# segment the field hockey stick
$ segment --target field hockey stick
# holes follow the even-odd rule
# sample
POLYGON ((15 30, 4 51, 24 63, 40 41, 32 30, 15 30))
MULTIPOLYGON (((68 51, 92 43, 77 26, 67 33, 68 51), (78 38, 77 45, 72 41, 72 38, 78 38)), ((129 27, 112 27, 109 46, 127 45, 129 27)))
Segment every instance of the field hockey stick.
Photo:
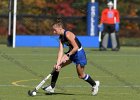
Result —
MULTIPOLYGON (((46 81, 51 77, 56 70, 57 69, 53 69, 51 73, 44 78, 33 90, 29 90, 28 93, 29 96, 35 96, 37 91, 41 88, 46 81)), ((59 64, 61 67, 62 64, 63 63, 59 64)))
POLYGON ((37 94, 36 93, 43 85, 53 74, 55 71, 55 69, 53 69, 51 73, 44 78, 33 90, 29 90, 28 93, 29 96, 33 96, 37 94))
POLYGON ((103 32, 99 31, 99 42, 101 42, 101 33, 103 32))

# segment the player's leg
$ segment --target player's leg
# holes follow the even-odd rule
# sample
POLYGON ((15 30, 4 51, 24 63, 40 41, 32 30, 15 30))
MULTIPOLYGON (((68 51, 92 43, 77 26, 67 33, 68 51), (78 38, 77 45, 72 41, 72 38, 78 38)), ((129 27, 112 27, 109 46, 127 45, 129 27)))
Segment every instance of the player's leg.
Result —
MULTIPOLYGON (((59 71, 55 71, 52 76, 51 80, 51 84, 48 86, 43 87, 41 88, 49 93, 54 93, 56 83, 59 75, 59 71)), ((65 66, 70 64, 71 62, 71 60, 69 60, 60 66, 63 68, 65 66)))
POLYGON ((105 32, 107 33, 104 33, 104 36, 102 42, 102 50, 106 50, 108 45, 108 43, 109 33, 105 32))
POLYGON ((84 49, 83 49, 79 51, 75 54, 76 55, 72 57, 73 59, 72 60, 76 65, 77 75, 78 73, 79 78, 84 79, 86 81, 92 86, 96 85, 95 81, 91 79, 91 77, 87 74, 84 73, 84 70, 85 66, 87 63, 86 55, 84 49))
POLYGON ((96 85, 95 81, 90 77, 90 75, 84 73, 84 66, 80 66, 80 64, 76 65, 76 67, 77 73, 80 79, 83 79, 87 82, 92 86, 96 85))
POLYGON ((107 49, 109 36, 109 25, 108 24, 104 24, 104 28, 102 40, 102 48, 99 50, 103 51, 107 49))
MULTIPOLYGON (((52 88, 54 88, 59 75, 59 71, 55 71, 52 76, 51 83, 52 88)), ((64 62, 61 66, 62 68, 70 64, 71 62, 72 64, 71 60, 68 60, 68 62, 67 60, 65 64, 64 62)))
POLYGON ((112 33, 111 34, 111 38, 112 46, 112 50, 116 50, 117 46, 116 33, 114 32, 112 33))
POLYGON ((120 33, 116 32, 116 36, 117 44, 117 48, 119 51, 120 47, 120 43, 119 38, 119 34, 120 33))
POLYGON ((84 66, 80 66, 80 64, 79 64, 77 65, 76 66, 77 73, 79 77, 79 78, 84 80, 89 83, 92 87, 92 94, 95 95, 98 93, 99 81, 94 81, 90 76, 90 75, 84 73, 84 66))
POLYGON ((112 45, 112 50, 114 51, 118 51, 120 49, 117 48, 118 44, 117 39, 117 34, 116 36, 117 33, 115 31, 115 24, 111 24, 113 25, 110 25, 110 34, 111 32, 110 36, 112 45))

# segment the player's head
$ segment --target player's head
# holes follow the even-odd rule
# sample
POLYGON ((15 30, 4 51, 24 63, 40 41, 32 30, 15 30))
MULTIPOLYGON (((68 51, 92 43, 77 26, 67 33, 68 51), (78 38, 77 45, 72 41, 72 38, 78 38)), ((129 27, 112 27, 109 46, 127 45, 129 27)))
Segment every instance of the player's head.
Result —
POLYGON ((52 26, 54 35, 55 34, 56 34, 60 35, 62 31, 64 28, 64 26, 61 20, 62 19, 57 19, 57 20, 52 26))
POLYGON ((112 1, 111 1, 107 3, 108 8, 111 9, 112 9, 114 5, 112 1))

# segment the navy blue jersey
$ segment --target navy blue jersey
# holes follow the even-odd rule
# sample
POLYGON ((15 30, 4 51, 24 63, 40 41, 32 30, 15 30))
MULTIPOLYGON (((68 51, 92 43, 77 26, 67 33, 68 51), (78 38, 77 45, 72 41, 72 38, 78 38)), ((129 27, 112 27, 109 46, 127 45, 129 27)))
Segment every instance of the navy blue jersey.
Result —
MULTIPOLYGON (((69 51, 68 52, 72 50, 73 48, 72 44, 70 43, 66 36, 67 31, 65 29, 64 34, 65 35, 60 35, 60 37, 59 38, 63 45, 65 45, 69 47, 69 51)), ((75 41, 77 44, 79 48, 81 48, 81 44, 77 37, 75 35, 75 41)))

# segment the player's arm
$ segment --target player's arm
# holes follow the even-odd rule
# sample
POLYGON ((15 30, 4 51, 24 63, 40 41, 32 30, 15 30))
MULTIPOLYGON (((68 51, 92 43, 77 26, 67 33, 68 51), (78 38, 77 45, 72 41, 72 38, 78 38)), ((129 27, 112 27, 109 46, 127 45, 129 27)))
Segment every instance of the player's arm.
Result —
POLYGON ((69 32, 66 34, 66 36, 67 38, 73 47, 73 49, 69 52, 69 56, 75 53, 79 48, 75 40, 75 35, 73 33, 69 32))
POLYGON ((103 24, 104 23, 106 18, 106 14, 107 10, 105 9, 104 9, 101 14, 101 22, 99 23, 103 24))
POLYGON ((99 28, 100 32, 103 32, 104 28, 104 24, 106 16, 106 10, 103 10, 101 16, 99 28))
POLYGON ((73 49, 67 54, 62 57, 61 62, 66 63, 64 62, 68 61, 70 56, 76 52, 79 48, 75 40, 75 35, 73 33, 69 32, 67 32, 66 36, 69 41, 73 47, 73 49))
POLYGON ((63 56, 63 44, 60 39, 59 45, 59 49, 57 59, 57 64, 55 65, 59 65, 61 62, 61 60, 63 56))
POLYGON ((119 12, 120 11, 116 10, 115 11, 116 23, 120 23, 120 17, 119 12))
POLYGON ((115 31, 118 32, 120 28, 119 24, 120 22, 120 16, 118 10, 115 10, 115 16, 116 20, 115 25, 115 31))

